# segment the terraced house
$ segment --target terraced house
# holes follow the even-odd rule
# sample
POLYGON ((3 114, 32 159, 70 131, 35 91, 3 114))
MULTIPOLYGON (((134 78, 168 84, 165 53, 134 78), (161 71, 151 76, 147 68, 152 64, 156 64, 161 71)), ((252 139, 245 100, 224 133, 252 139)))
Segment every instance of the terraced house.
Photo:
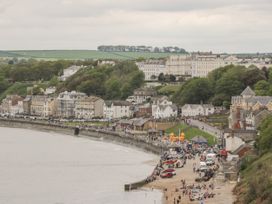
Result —
MULTIPOLYGON (((229 128, 234 129, 254 129, 257 127, 249 127, 253 125, 247 124, 248 122, 253 120, 253 118, 263 118, 258 116, 272 112, 272 97, 270 96, 256 96, 255 92, 248 86, 241 94, 240 96, 233 96, 231 102, 229 121, 229 128), (268 110, 262 113, 261 112, 262 110, 268 110)), ((259 121, 257 122, 249 122, 252 124, 258 124, 261 122, 259 121)))
POLYGON ((81 119, 87 119, 98 118, 102 118, 103 116, 103 110, 104 100, 98 97, 94 96, 92 96, 86 97, 88 96, 81 98, 75 102, 75 117, 81 119))
POLYGON ((70 92, 67 91, 60 93, 59 96, 58 95, 56 103, 57 103, 57 112, 56 116, 58 117, 65 118, 73 118, 75 115, 75 107, 76 101, 77 101, 87 96, 85 95, 87 94, 83 93, 74 91, 70 92))

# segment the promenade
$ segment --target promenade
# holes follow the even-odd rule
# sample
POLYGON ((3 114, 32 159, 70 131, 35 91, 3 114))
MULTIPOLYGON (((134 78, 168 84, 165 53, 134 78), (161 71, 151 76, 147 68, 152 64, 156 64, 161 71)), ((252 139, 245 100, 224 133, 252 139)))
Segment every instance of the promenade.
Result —
POLYGON ((187 121, 188 125, 197 127, 198 128, 214 136, 218 139, 222 137, 223 135, 223 131, 219 129, 201 121, 194 119, 187 119, 187 121))

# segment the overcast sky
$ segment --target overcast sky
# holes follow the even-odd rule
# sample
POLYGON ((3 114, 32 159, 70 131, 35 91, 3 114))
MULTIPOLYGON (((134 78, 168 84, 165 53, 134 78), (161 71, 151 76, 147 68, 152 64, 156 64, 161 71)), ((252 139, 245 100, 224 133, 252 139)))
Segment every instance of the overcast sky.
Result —
POLYGON ((238 52, 272 52, 272 0, 133 0, 19 0, 0 0, 0 50, 23 49, 96 49, 98 45, 117 45, 122 44, 129 45, 178 46, 190 51, 238 52))

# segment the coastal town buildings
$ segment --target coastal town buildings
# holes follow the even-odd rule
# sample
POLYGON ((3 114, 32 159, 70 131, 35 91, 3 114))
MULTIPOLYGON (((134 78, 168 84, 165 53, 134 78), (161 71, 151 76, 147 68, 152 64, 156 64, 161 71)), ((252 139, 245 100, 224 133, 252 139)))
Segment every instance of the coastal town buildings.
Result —
POLYGON ((196 53, 177 55, 172 55, 166 58, 166 60, 148 60, 141 62, 136 63, 140 70, 144 72, 146 81, 156 80, 160 73, 171 75, 186 77, 207 77, 208 73, 220 67, 228 65, 239 65, 247 67, 254 66, 260 69, 264 67, 269 68, 272 64, 272 60, 269 58, 239 58, 233 55, 219 54, 214 54, 210 52, 196 52, 196 53))
POLYGON ((248 86, 241 94, 240 96, 233 96, 231 100, 230 112, 229 121, 229 128, 234 129, 256 129, 256 124, 260 124, 259 119, 262 118, 261 115, 272 111, 272 97, 270 96, 256 96, 255 92, 248 86), (260 110, 268 110, 261 114, 260 110), (256 120, 259 122, 252 122, 256 120))
POLYGON ((31 98, 30 111, 30 115, 37 116, 44 116, 44 114, 45 106, 44 108, 47 98, 47 96, 43 95, 33 95, 31 98))
POLYGON ((181 116, 186 117, 203 116, 207 116, 215 113, 215 107, 211 104, 185 104, 181 109, 181 116))
POLYGON ((57 106, 57 112, 56 116, 58 117, 65 118, 71 118, 75 116, 75 105, 76 101, 85 97, 86 97, 86 94, 84 93, 74 91, 70 92, 67 91, 60 93, 56 100, 57 106))
POLYGON ((1 113, 6 114, 14 115, 23 113, 23 98, 21 96, 15 95, 8 95, 2 100, 1 109, 1 113))
POLYGON ((133 116, 136 117, 151 117, 152 115, 152 107, 150 103, 147 103, 143 104, 140 105, 136 106, 135 105, 134 114, 133 116))
POLYGON ((149 100, 153 97, 157 95, 157 93, 154 89, 150 88, 140 88, 135 90, 134 91, 133 96, 129 96, 126 101, 127 101, 133 104, 140 104, 145 102, 149 100))
POLYGON ((56 98, 51 97, 47 97, 49 98, 46 98, 44 105, 44 111, 42 115, 44 117, 52 117, 56 115, 57 107, 57 103, 56 98))
POLYGON ((166 74, 166 67, 165 60, 160 60, 150 59, 145 61, 139 62, 136 63, 136 64, 141 71, 145 74, 145 80, 148 81, 157 80, 160 73, 166 74))
POLYGON ((109 119, 128 118, 132 116, 131 105, 132 105, 130 102, 126 101, 105 101, 104 104, 104 118, 109 119))
POLYGON ((184 54, 186 55, 172 55, 167 58, 166 63, 166 71, 165 73, 170 75, 171 74, 177 76, 181 76, 192 75, 192 56, 188 54, 184 54))
POLYGON ((220 67, 222 67, 226 65, 224 58, 219 55, 213 54, 195 54, 193 55, 192 56, 192 69, 191 76, 194 77, 207 77, 208 73, 220 67))
POLYGON ((32 95, 27 95, 23 100, 23 114, 26 115, 30 115, 31 105, 31 101, 32 95))
POLYGON ((29 115, 36 116, 47 117, 51 117, 56 115, 56 98, 52 97, 48 97, 47 95, 34 95, 30 97, 26 97, 24 101, 23 100, 24 108, 24 113, 29 115), (30 111, 30 112, 27 111, 31 110, 30 111))
POLYGON ((97 118, 101 118, 103 117, 104 109, 104 100, 98 97, 94 96, 92 96, 86 97, 88 96, 81 98, 75 102, 75 117, 81 119, 88 119, 97 118))
POLYGON ((178 113, 178 109, 176 105, 172 103, 173 102, 167 99, 169 98, 165 97, 160 97, 162 98, 155 98, 153 99, 152 108, 152 114, 153 118, 158 119, 162 119, 166 118, 177 117, 178 113))

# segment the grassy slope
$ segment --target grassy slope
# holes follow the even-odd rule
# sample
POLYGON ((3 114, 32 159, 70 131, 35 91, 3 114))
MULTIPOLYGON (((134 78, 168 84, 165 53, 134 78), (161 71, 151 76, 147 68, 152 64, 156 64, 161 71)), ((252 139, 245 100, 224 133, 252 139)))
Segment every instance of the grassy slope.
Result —
POLYGON ((164 95, 168 95, 168 96, 172 95, 178 91, 181 87, 181 85, 167 85, 162 87, 158 90, 158 92, 159 94, 164 95))
MULTIPOLYGON (((1 51, 3 55, 3 57, 6 57, 10 55, 12 57, 16 56, 19 57, 31 58, 46 59, 69 59, 73 60, 78 59, 117 59, 121 60, 132 59, 136 59, 140 57, 149 58, 157 58, 166 57, 172 54, 170 53, 156 53, 134 52, 102 52, 94 50, 20 50, 18 51, 1 51)), ((1 58, 1 54, 0 52, 0 56, 1 58)))
POLYGON ((246 169, 241 172, 242 173, 242 177, 241 182, 237 185, 235 189, 235 193, 237 194, 237 199, 236 203, 249 203, 247 204, 254 203, 271 204, 272 202, 272 152, 270 152, 265 154, 255 161, 249 165, 246 169))
POLYGON ((185 135, 185 138, 189 140, 195 136, 202 136, 206 138, 207 140, 209 145, 211 145, 215 144, 214 137, 211 135, 197 128, 187 126, 186 124, 179 124, 175 126, 166 130, 166 133, 170 133, 173 132, 177 135, 179 134, 179 130, 184 131, 185 135))
POLYGON ((27 87, 29 87, 33 85, 32 83, 25 83, 17 82, 12 85, 0 95, 0 100, 1 100, 7 96, 5 95, 16 94, 17 94, 21 96, 25 96, 27 93, 27 87))

